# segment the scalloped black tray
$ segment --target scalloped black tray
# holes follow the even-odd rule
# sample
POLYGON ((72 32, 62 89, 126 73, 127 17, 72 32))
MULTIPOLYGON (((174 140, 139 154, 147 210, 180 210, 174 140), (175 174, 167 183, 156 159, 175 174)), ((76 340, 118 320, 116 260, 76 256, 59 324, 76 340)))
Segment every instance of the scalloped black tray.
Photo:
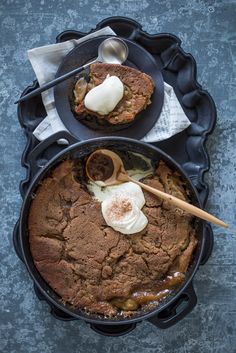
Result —
MULTIPOLYGON (((180 164, 185 170, 197 188, 203 207, 207 200, 209 188, 204 179, 205 172, 209 170, 210 162, 205 145, 208 135, 213 131, 216 121, 216 111, 214 102, 208 92, 201 87, 196 78, 196 63, 191 54, 185 53, 181 46, 181 40, 172 34, 160 34, 150 35, 142 30, 141 25, 134 20, 123 17, 112 17, 102 21, 91 32, 95 31, 104 27, 109 26, 120 36, 135 41, 151 53, 155 59, 158 66, 162 72, 165 81, 174 87, 175 92, 183 109, 191 122, 191 126, 184 131, 174 136, 167 140, 153 144, 166 152, 180 164)), ((27 137, 27 141, 25 149, 22 156, 22 164, 27 170, 27 178, 21 182, 20 191, 23 198, 34 174, 30 161, 34 154, 34 149, 39 143, 32 133, 36 126, 42 121, 46 114, 42 102, 40 95, 18 105, 18 115, 19 121, 27 137)), ((52 144, 46 140, 40 143, 40 155, 37 160, 38 165, 43 165, 66 146, 55 143, 52 144)), ((61 42, 75 38, 77 39, 89 34, 72 30, 67 30, 58 35, 56 41, 61 42)), ((213 237, 211 227, 208 226, 209 233, 205 256, 202 265, 206 262, 210 256, 213 244, 213 237)), ((13 237, 15 249, 21 259, 20 249, 17 240, 18 225, 16 224, 13 237)), ((66 320, 72 319, 71 317, 67 318, 64 313, 56 313, 56 309, 52 307, 52 313, 58 318, 66 320)), ((26 88, 22 94, 23 95, 35 89, 39 85, 35 80, 32 85, 26 88)), ((42 296, 36 290, 36 294, 43 300, 42 296)), ((71 135, 70 144, 75 141, 71 135)))

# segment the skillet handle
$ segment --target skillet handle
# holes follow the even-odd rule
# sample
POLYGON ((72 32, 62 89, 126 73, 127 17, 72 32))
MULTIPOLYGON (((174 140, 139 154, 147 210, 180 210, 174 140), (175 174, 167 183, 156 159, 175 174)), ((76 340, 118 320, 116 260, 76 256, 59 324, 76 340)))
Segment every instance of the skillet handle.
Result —
POLYGON ((155 316, 148 319, 148 321, 155 325, 156 326, 161 329, 165 329, 170 327, 172 326, 181 320, 188 314, 192 311, 195 306, 197 302, 197 298, 194 290, 192 282, 189 285, 171 306, 163 310, 158 314, 155 316))
POLYGON ((16 253, 19 258, 23 263, 23 257, 20 244, 19 241, 19 219, 15 225, 13 232, 13 245, 16 253))
POLYGON ((29 182, 35 175, 48 161, 51 158, 49 150, 50 149, 52 157, 53 156, 62 151, 62 150, 70 145, 71 145, 76 143, 80 141, 66 131, 59 131, 38 144, 28 155, 27 159, 24 164, 26 166, 28 174, 27 175, 27 179, 22 181, 20 184, 20 189, 22 197, 24 196, 29 186, 29 182), (68 144, 58 144, 57 141, 62 139, 68 141, 68 144), (47 156, 45 157, 44 153, 47 153, 47 156))
POLYGON ((47 303, 51 308, 50 312, 52 316, 58 320, 64 321, 68 321, 77 320, 76 318, 64 312, 49 302, 45 297, 41 291, 38 287, 34 281, 34 290, 36 295, 40 301, 46 301, 47 303))
POLYGON ((113 325, 92 324, 90 324, 91 329, 95 331, 95 332, 105 336, 116 337, 124 335, 129 333, 136 328, 136 323, 130 323, 132 324, 113 325))
POLYGON ((212 252, 213 247, 214 243, 214 237, 211 225, 209 223, 205 223, 203 233, 204 244, 204 248, 203 253, 201 257, 200 265, 204 265, 208 260, 212 252))
POLYGON ((58 320, 65 321, 73 321, 78 320, 77 318, 73 317, 70 315, 57 308, 52 306, 50 312, 53 317, 58 320))
MULTIPOLYGON (((31 164, 35 164, 34 163, 42 152, 46 150, 47 148, 55 143, 59 140, 62 139, 67 141, 68 143, 62 144, 66 147, 68 147, 68 145, 71 145, 79 141, 67 131, 60 131, 52 135, 45 140, 41 142, 29 153, 28 160, 31 164)), ((42 166, 40 166, 36 168, 38 169, 42 166)), ((60 146, 62 146, 61 143, 60 146)))
MULTIPOLYGON (((109 336, 115 336, 113 337, 120 336, 131 332, 136 326, 135 322, 131 324, 118 325, 110 325, 94 324, 90 324, 91 329, 92 329, 96 332, 102 335, 109 336)), ((41 291, 35 283, 34 284, 34 289, 37 296, 39 300, 44 300, 48 303, 51 308, 50 312, 53 317, 59 320, 66 321, 78 320, 78 319, 68 314, 56 307, 52 304, 46 299, 41 291)))
POLYGON ((66 131, 60 131, 52 135, 45 140, 39 143, 29 154, 27 159, 27 163, 28 165, 29 163, 32 174, 35 175, 40 168, 44 166, 44 164, 46 164, 44 160, 40 160, 40 156, 46 149, 54 144, 56 144, 58 151, 55 151, 54 155, 55 154, 60 151, 60 150, 78 142, 80 141, 77 139, 68 132, 66 131), (57 141, 62 139, 67 141, 69 143, 65 144, 57 144, 57 141))

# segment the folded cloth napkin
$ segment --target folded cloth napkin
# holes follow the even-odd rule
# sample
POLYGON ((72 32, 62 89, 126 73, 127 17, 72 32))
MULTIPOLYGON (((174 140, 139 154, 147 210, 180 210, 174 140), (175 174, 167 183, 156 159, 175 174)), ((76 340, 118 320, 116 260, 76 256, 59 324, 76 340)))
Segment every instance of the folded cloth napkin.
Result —
MULTIPOLYGON (((35 73, 40 86, 54 79, 59 66, 65 56, 78 44, 91 38, 103 35, 116 35, 110 27, 106 27, 90 34, 77 40, 73 39, 65 42, 40 47, 28 50, 28 56, 35 73)), ((154 126, 142 140, 146 142, 157 142, 168 138, 178 133, 188 127, 190 123, 183 110, 175 94, 173 87, 164 82, 164 101, 162 111, 159 118, 154 126)), ((42 141, 58 131, 67 130, 60 118, 56 110, 54 101, 53 88, 52 88, 42 93, 42 98, 47 114, 46 118, 39 124, 33 132, 34 136, 39 140, 42 141)), ((64 140, 60 140, 60 143, 68 143, 64 140)))

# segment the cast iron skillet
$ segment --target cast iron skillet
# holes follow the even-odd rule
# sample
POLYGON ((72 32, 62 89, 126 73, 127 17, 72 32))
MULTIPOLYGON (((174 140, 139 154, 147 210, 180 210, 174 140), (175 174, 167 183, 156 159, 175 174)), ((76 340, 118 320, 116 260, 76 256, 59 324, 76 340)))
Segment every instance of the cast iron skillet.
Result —
MULTIPOLYGON (((85 122, 77 120, 72 110, 73 88, 76 81, 74 77, 68 79, 54 87, 54 91, 55 105, 61 119, 68 130, 80 140, 84 140, 102 136, 120 136, 141 139, 149 132, 156 122, 162 110, 164 95, 164 84, 162 74, 157 65, 152 55, 142 47, 136 43, 123 38, 129 49, 129 55, 124 65, 132 67, 141 71, 151 76, 155 84, 155 88, 151 98, 151 104, 144 110, 140 112, 132 123, 120 125, 100 126, 93 121, 89 121, 85 122)), ((63 60, 55 76, 58 77, 96 58, 98 52, 98 48, 101 42, 110 36, 102 36, 89 39, 76 46, 63 60)))
POLYGON ((31 167, 33 171, 38 170, 27 191, 24 199, 21 211, 19 225, 19 236, 20 248, 23 258, 25 264, 38 289, 51 305, 57 308, 61 312, 65 313, 65 317, 72 317, 76 319, 81 319, 90 324, 91 328, 102 334, 113 336, 120 335, 127 333, 134 329, 137 323, 146 319, 155 325, 160 328, 166 328, 171 326, 180 320, 192 310, 196 304, 197 299, 192 284, 193 278, 200 264, 204 262, 208 232, 209 232, 208 224, 200 220, 197 227, 198 245, 192 263, 187 273, 185 283, 171 296, 170 296, 155 309, 148 312, 138 312, 137 316, 126 319, 109 319, 86 313, 80 310, 73 309, 70 305, 61 303, 60 298, 47 284, 42 278, 34 265, 30 250, 27 231, 27 222, 29 209, 33 194, 41 181, 49 170, 63 160, 67 158, 79 158, 88 154, 98 148, 112 148, 123 151, 131 151, 142 154, 157 162, 161 159, 165 161, 171 168, 178 170, 185 180, 191 192, 192 200, 195 205, 201 207, 201 203, 196 190, 191 181, 181 167, 170 157, 158 148, 136 140, 120 137, 103 137, 75 143, 77 140, 73 138, 70 134, 64 132, 55 134, 48 139, 48 144, 52 143, 52 139, 56 140, 63 137, 67 139, 72 145, 68 147, 50 160, 46 165, 41 167, 41 160, 38 158, 41 152, 41 143, 36 147, 31 154, 31 167), (171 312, 168 310, 171 306, 171 312))

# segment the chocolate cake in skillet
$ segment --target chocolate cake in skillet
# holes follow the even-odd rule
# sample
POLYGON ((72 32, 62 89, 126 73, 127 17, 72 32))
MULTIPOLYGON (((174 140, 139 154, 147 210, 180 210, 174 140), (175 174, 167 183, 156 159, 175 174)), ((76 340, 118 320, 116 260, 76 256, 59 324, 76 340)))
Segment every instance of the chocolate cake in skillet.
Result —
MULTIPOLYGON (((42 182, 38 188, 32 201, 28 221, 29 238, 31 251, 35 265, 43 278, 49 285, 64 301, 79 309, 108 317, 135 315, 140 309, 147 310, 155 306, 183 282, 197 244, 197 240, 192 216, 160 200, 144 191, 145 204, 142 210, 148 220, 148 225, 140 232, 129 236, 116 231, 107 225, 102 215, 100 202, 96 201, 84 182, 76 177, 75 161, 67 160, 58 165, 42 182)), ((188 191, 183 181, 177 173, 169 168, 164 162, 160 162, 153 175, 144 179, 145 183, 170 193, 184 200, 189 200, 188 191)))

